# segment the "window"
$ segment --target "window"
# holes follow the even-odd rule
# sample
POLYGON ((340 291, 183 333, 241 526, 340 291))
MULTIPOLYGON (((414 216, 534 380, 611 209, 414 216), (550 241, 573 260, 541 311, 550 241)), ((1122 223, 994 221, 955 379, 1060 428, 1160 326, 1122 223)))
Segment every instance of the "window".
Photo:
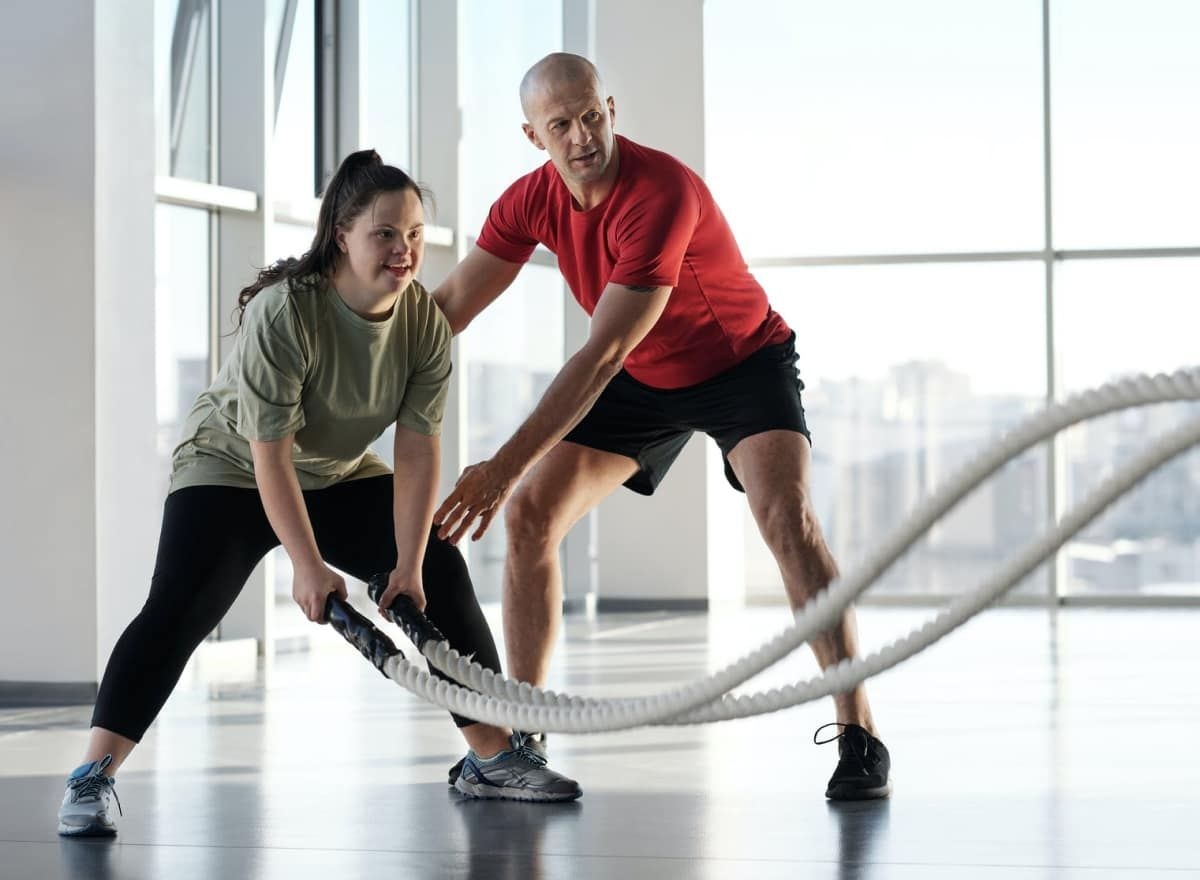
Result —
POLYGON ((1019 250, 1040 249, 1044 239, 1042 202, 1041 5, 1037 0, 908 0, 862 0, 840 4, 802 0, 763 0, 749 7, 739 0, 706 0, 705 9, 706 170, 708 180, 748 257, 1019 250))
POLYGON ((1057 246, 1067 248, 1197 246, 1200 242, 1200 81, 1200 5, 1188 0, 1147 0, 1137 3, 1101 2, 1094 0, 1055 0, 1051 3, 1054 167, 1054 229, 1057 246))
MULTIPOLYGON (((468 456, 471 463, 490 457, 511 435, 532 410, 563 363, 563 283, 559 270, 532 264, 525 267, 512 287, 474 320, 469 330, 468 389, 468 456)), ((486 536, 471 548, 472 575, 481 599, 499 600, 505 550, 505 530, 502 516, 494 520, 486 536)))
MULTIPOLYGON (((460 4, 459 31, 460 89, 463 125, 460 172, 460 233, 466 238, 478 235, 492 203, 509 184, 547 159, 527 141, 521 129, 523 118, 519 100, 519 84, 526 70, 544 55, 562 49, 562 4, 556 0, 523 1, 519 17, 507 5, 481 0, 466 0, 460 4)), ((462 337, 459 365, 468 372, 468 456, 472 462, 492 456, 531 410, 563 362, 564 284, 558 270, 532 264, 525 267, 514 285, 475 320, 462 337)), ((499 600, 505 545, 504 523, 499 516, 481 541, 471 547, 471 572, 481 599, 499 600)))
MULTIPOLYGON (((284 62, 282 87, 276 112, 268 169, 276 202, 295 207, 292 212, 303 216, 303 207, 309 204, 316 195, 315 172, 315 118, 316 96, 315 65, 315 0, 296 0, 289 43, 280 42, 278 51, 281 59, 276 62, 276 75, 284 62)), ((281 26, 281 35, 286 35, 287 28, 281 26)))
MULTIPOLYGON (((1200 320, 1200 101, 1200 8, 1186 0, 1153 0, 1140 4, 1091 0, 1009 0, 822 3, 760 1, 752 14, 733 0, 705 0, 706 166, 710 182, 752 266, 758 266, 774 305, 796 327, 814 443, 814 490, 823 524, 844 570, 895 524, 890 521, 940 484, 950 467, 1043 403, 1051 383, 1045 352, 1052 351, 1066 391, 1085 390, 1125 373, 1175 368, 1195 359, 1194 328, 1200 320), (1053 307, 1056 327, 1045 326, 1046 303, 1053 307)), ((1059 595, 1200 592, 1195 453, 1153 478, 1069 544, 1059 595)), ((1046 449, 1009 465, 986 490, 937 527, 880 588, 892 592, 957 592, 977 581, 1050 524, 1046 449)), ((1195 407, 1136 410, 1073 429, 1054 447, 1067 476, 1064 510, 1128 456, 1138 441, 1167 429, 1195 407)), ((750 590, 779 582, 755 532, 750 545, 750 590)), ((1022 588, 1040 592, 1045 568, 1022 588)))
POLYGON ((179 441, 182 424, 197 397, 209 385, 210 373, 209 307, 211 295, 209 258, 210 246, 209 236, 210 216, 207 210, 160 204, 156 206, 156 366, 159 472, 162 477, 162 494, 166 495, 166 481, 171 469, 170 456, 179 441))
POLYGON ((359 52, 360 74, 359 102, 361 146, 376 149, 386 163, 408 170, 412 168, 411 132, 412 125, 410 53, 411 25, 410 3, 405 0, 362 0, 359 5, 359 52))
MULTIPOLYGON (((1200 259, 1186 259, 1069 261, 1062 266, 1058 279, 1060 342, 1064 383, 1068 392, 1085 390, 1133 373, 1169 372, 1197 364, 1196 328, 1200 326, 1200 259)), ((1175 459, 1126 496, 1067 545, 1068 592, 1096 596, 1127 592, 1166 595, 1200 595, 1200 451, 1194 450, 1175 459)), ((1068 506, 1073 506, 1111 472, 1143 449, 1149 440, 1200 414, 1200 404, 1172 404, 1132 409, 1084 424, 1069 431, 1065 443, 1068 506)))
MULTIPOLYGON (((844 574, 902 524, 907 513, 1003 431, 1044 405, 1045 371, 1042 265, 1015 262, 766 269, 757 273, 775 307, 796 331, 807 418, 813 439, 812 492, 826 538, 844 574)), ((1046 513, 1044 453, 1033 452, 1012 464, 966 499, 884 577, 874 593, 958 594, 977 584, 1036 536, 1046 513)), ((751 519, 747 517, 748 594, 782 596, 779 574, 751 519)), ((1023 589, 1045 591, 1045 576, 1037 575, 1023 589)))
POLYGON ((212 183, 212 140, 211 127, 212 105, 212 0, 155 0, 155 28, 156 171, 158 175, 212 183))
POLYGON ((527 141, 520 126, 524 119, 519 100, 519 86, 524 73, 543 56, 562 49, 562 16, 560 0, 523 0, 520 15, 514 15, 511 6, 489 0, 466 0, 460 3, 459 29, 460 96, 462 111, 462 136, 460 173, 462 230, 469 236, 477 235, 494 200, 517 178, 545 162, 547 157, 527 141))

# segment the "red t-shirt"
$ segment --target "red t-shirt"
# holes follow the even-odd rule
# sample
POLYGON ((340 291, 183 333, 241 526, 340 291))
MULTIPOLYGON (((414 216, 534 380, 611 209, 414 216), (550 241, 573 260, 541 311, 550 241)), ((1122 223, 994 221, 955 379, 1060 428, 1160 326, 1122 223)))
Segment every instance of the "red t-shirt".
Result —
POLYGON ((513 183, 493 205, 476 244, 484 250, 508 262, 525 263, 539 242, 557 255, 559 266, 575 298, 591 315, 607 283, 634 286, 669 286, 673 288, 662 316, 641 343, 626 358, 624 367, 633 378, 652 387, 671 389, 695 385, 739 363, 763 346, 787 340, 791 331, 770 305, 763 289, 749 271, 727 223, 702 179, 674 157, 617 136, 620 166, 614 188, 602 203, 587 211, 580 210, 551 162, 513 183))

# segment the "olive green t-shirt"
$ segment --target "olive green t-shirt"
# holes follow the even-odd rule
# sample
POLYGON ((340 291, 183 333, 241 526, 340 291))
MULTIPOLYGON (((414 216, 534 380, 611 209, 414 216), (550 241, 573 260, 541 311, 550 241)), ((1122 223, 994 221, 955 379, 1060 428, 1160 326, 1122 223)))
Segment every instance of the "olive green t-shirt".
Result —
POLYGON ((326 281, 309 288, 280 284, 261 290, 247 305, 234 347, 211 387, 200 395, 185 422, 182 442, 174 449, 170 491, 197 485, 256 487, 249 440, 272 441, 293 433, 293 460, 302 490, 320 489, 342 481, 391 473, 388 468, 368 447, 392 422, 426 435, 439 435, 451 366, 449 325, 427 291, 415 281, 404 290, 386 321, 368 321, 352 311, 326 281))

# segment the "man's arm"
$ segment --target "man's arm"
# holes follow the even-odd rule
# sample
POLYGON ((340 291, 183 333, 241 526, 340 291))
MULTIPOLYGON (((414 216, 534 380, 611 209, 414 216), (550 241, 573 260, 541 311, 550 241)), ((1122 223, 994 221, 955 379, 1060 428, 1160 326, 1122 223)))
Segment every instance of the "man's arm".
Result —
POLYGON ((531 414, 491 459, 466 470, 452 493, 435 512, 434 521, 440 524, 439 536, 457 542, 478 516, 480 524, 472 539, 477 540, 485 533, 493 517, 522 475, 554 446, 583 418, 612 378, 621 370, 625 358, 642 340, 664 312, 671 287, 632 287, 610 283, 603 293, 592 316, 590 333, 585 345, 564 364, 531 414))
POLYGON ((460 333, 485 308, 510 286, 520 270, 521 264, 507 261, 493 255, 476 246, 467 255, 432 293, 433 298, 448 320, 454 334, 460 333))

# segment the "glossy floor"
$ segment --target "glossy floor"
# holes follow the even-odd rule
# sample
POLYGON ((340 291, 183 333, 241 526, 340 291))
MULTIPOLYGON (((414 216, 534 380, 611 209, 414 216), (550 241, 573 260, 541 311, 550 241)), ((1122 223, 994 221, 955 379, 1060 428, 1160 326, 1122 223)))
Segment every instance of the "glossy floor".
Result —
MULTIPOLYGON (((835 760, 833 746, 812 746, 811 732, 831 715, 826 701, 755 719, 696 728, 656 728, 617 734, 551 737, 553 763, 582 781, 586 796, 577 804, 554 806, 465 801, 445 786, 446 768, 463 750, 448 720, 379 675, 326 629, 309 652, 285 655, 257 672, 206 662, 191 669, 155 727, 118 776, 125 816, 116 842, 59 841, 53 818, 66 772, 76 763, 85 738, 86 708, 0 711, 0 878, 279 878, 436 877, 497 878, 1057 878, 1147 880, 1200 876, 1200 638, 1200 611, 992 610, 918 657, 872 682, 871 699, 895 763, 895 795, 890 801, 839 806, 826 803, 821 792, 835 760)), ((784 609, 756 608, 730 615, 649 615, 570 620, 556 654, 554 686, 596 695, 647 694, 732 661, 787 623, 784 609)), ((861 613, 864 645, 876 648, 929 615, 922 611, 869 609, 861 613)), ((812 660, 797 653, 760 680, 768 686, 812 675, 812 660)))

